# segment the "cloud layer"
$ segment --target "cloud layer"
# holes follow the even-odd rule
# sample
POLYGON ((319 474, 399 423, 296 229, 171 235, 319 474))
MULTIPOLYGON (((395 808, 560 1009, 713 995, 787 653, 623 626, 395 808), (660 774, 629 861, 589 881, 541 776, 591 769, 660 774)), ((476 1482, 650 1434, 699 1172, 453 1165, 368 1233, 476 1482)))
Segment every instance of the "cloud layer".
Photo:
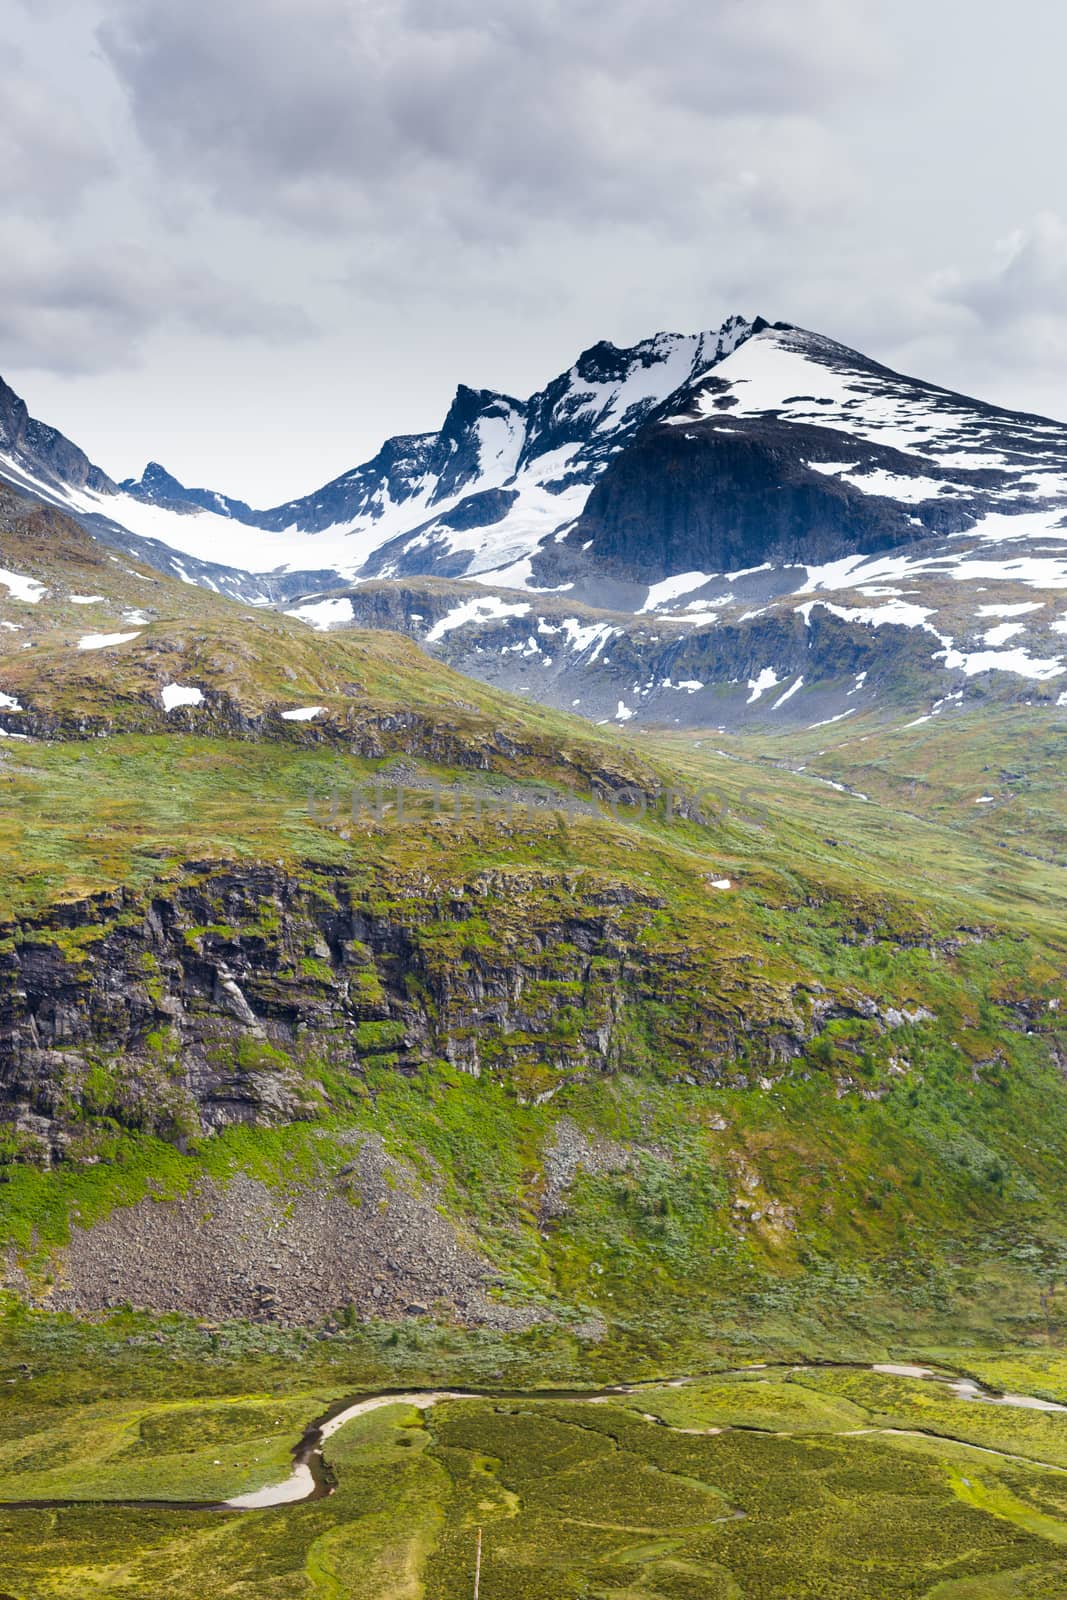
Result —
POLYGON ((105 253, 70 249, 34 227, 7 231, 8 249, 0 254, 0 346, 8 363, 70 374, 89 374, 132 364, 146 336, 166 326, 188 333, 283 342, 308 335, 312 324, 300 308, 270 302, 252 295, 209 270, 189 268, 129 241, 105 253))
POLYGON ((803 322, 948 386, 1067 416, 1067 189, 1059 153, 1059 64, 1067 50, 1067 16, 1043 0, 1016 0, 1010 13, 988 0, 656 0, 83 0, 16 0, 7 20, 5 92, 0 101, 0 370, 44 410, 75 392, 60 381, 81 374, 73 409, 54 418, 121 472, 174 446, 177 469, 260 501, 297 492, 368 455, 387 432, 436 425, 458 380, 528 393, 600 337, 629 342, 662 327, 695 329, 737 311, 803 322), (208 391, 224 425, 205 424, 208 391))
POLYGON ((74 104, 55 100, 33 76, 32 66, 21 49, 12 46, 5 65, 3 92, 0 96, 0 212, 7 215, 68 215, 92 185, 114 174, 113 158, 91 123, 74 104))
POLYGON ((357 225, 416 231, 421 218, 461 239, 514 238, 546 221, 568 218, 585 226, 638 221, 695 229, 723 201, 779 213, 825 208, 850 185, 848 156, 828 138, 819 118, 828 101, 854 89, 876 68, 869 10, 829 0, 707 0, 540 0, 500 0, 492 7, 463 0, 231 0, 222 8, 213 0, 112 0, 98 37, 130 101, 137 127, 169 176, 205 187, 224 205, 321 231, 357 225))

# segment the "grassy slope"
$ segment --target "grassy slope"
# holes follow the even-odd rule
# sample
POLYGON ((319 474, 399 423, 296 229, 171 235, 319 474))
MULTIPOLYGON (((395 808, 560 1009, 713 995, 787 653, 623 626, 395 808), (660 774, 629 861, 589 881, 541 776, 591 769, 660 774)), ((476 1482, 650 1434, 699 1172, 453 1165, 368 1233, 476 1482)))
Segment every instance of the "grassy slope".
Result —
POLYGON ((873 717, 859 718, 839 728, 764 734, 758 739, 736 739, 723 734, 655 735, 654 747, 693 777, 716 768, 718 747, 763 793, 777 788, 815 804, 828 781, 844 784, 869 797, 870 806, 844 795, 831 796, 847 836, 889 823, 903 841, 926 837, 938 853, 931 888, 948 873, 989 888, 1000 877, 1009 896, 1022 891, 1038 894, 1047 910, 1058 896, 1067 859, 1067 796, 1062 779, 1067 710, 1052 703, 1033 706, 988 701, 945 706, 938 714, 901 723, 873 717))
MULTIPOLYGON (((596 784, 634 781, 649 795, 669 785, 700 795, 703 822, 534 815, 505 820, 429 818, 430 802, 379 824, 344 816, 350 790, 392 773, 391 755, 358 756, 311 724, 272 724, 275 737, 256 739, 179 724, 85 740, 5 744, 0 767, 0 897, 17 920, 116 885, 167 890, 191 860, 272 860, 298 874, 321 862, 345 872, 378 907, 428 908, 417 933, 429 961, 448 966, 520 949, 545 900, 580 914, 585 891, 620 884, 664 902, 632 935, 663 974, 659 996, 628 997, 625 1071, 618 1078, 563 1087, 548 1108, 519 1103, 559 1080, 536 1064, 537 1037, 522 1074, 475 1082, 443 1067, 329 1081, 316 1126, 195 1141, 187 1154, 111 1124, 88 1132, 93 1166, 5 1169, 5 1237, 36 1258, 62 1241, 72 1212, 86 1222, 147 1192, 179 1194, 201 1174, 249 1166, 276 1184, 337 1167, 346 1151, 336 1140, 352 1127, 378 1130, 397 1153, 445 1178, 444 1199, 503 1272, 513 1297, 551 1309, 599 1313, 632 1352, 685 1338, 698 1347, 759 1339, 778 1349, 945 1339, 955 1321, 998 1338, 1057 1319, 1067 1165, 1067 1102, 1050 1048, 1058 1050, 1067 878, 1053 862, 999 852, 937 815, 901 815, 894 804, 864 804, 765 761, 720 757, 707 741, 625 738, 472 685, 388 635, 320 637, 288 619, 248 613, 207 593, 118 564, 58 519, 30 519, 5 545, 4 559, 48 588, 38 606, 6 602, 39 642, 28 652, 13 632, 0 686, 65 701, 65 714, 101 715, 117 700, 145 711, 151 682, 220 679, 241 713, 341 693, 334 723, 418 712, 430 751, 402 757, 405 782, 461 782, 482 793, 504 782, 589 799, 596 784), (577 1177, 565 1217, 545 1230, 536 1223, 544 1149, 561 1115, 631 1151, 627 1170, 577 1177), (116 650, 73 651, 83 612, 63 595, 111 592, 121 581, 135 590, 151 582, 158 621, 116 650), (820 992, 846 1014, 819 1031, 804 1059, 786 1066, 737 1056, 737 1039, 804 1013, 820 992), (441 925, 429 908, 489 870, 497 874, 482 916, 441 925), (725 1048, 725 1026, 736 1036, 717 1089, 686 1081, 725 1048), (891 1030, 861 1014, 870 1003, 929 1016, 891 1030), (474 770, 437 756, 433 730, 448 724, 448 756, 477 754, 474 770), (306 801, 341 793, 337 820, 315 820, 306 801), (710 1034, 696 997, 712 995, 722 1020, 710 1034)), ((545 1034, 546 1060, 561 1041, 545 1034)))
MULTIPOLYGON (((3 562, 51 587, 38 608, 5 601, 0 689, 72 717, 106 715, 130 731, 99 740, 4 745, 0 777, 0 896, 17 919, 115 885, 166 885, 190 859, 254 859, 339 866, 382 901, 417 873, 438 889, 494 867, 509 884, 476 927, 426 927, 443 963, 517 940, 546 878, 650 889, 666 902, 640 936, 660 956, 692 964, 668 1007, 637 1006, 625 1072, 563 1089, 548 1106, 522 1105, 506 1075, 475 1081, 436 1065, 405 1079, 384 1070, 334 1085, 314 1124, 194 1141, 187 1153, 120 1127, 91 1129, 101 1161, 48 1173, 8 1164, 0 1209, 7 1238, 29 1253, 60 1244, 73 1210, 85 1221, 146 1192, 179 1193, 201 1173, 250 1168, 282 1188, 340 1164, 348 1129, 371 1128, 416 1165, 447 1176, 442 1202, 472 1228, 515 1299, 542 1305, 556 1320, 518 1337, 428 1326, 340 1328, 329 1336, 121 1316, 92 1328, 11 1308, 2 1330, 10 1386, 0 1463, 39 1487, 196 1493, 260 1481, 281 1453, 274 1421, 308 1420, 328 1397, 366 1383, 601 1381, 720 1364, 730 1352, 888 1356, 967 1344, 966 1367, 1063 1385, 1055 1355, 1001 1347, 1063 1335, 1067 1100, 1052 1051, 1063 988, 1065 875, 1056 860, 1055 720, 1030 725, 1015 711, 946 750, 939 724, 836 741, 825 757, 783 746, 765 759, 736 743, 621 738, 478 688, 382 636, 325 639, 116 563, 32 525, 3 544, 3 562), (367 782, 396 752, 352 757, 342 736, 400 708, 448 732, 438 754, 404 755, 422 779, 525 783, 588 795, 594 777, 704 790, 705 825, 607 819, 321 824, 307 815, 307 795, 367 782), (890 1034, 853 1013, 823 1032, 805 1059, 749 1088, 691 1084, 693 986, 727 998, 742 1019, 772 1011, 814 983, 834 997, 933 1013, 890 1034), (267 741, 159 721, 158 685, 199 681, 257 717, 285 704, 329 703, 334 733, 272 722, 267 741), (622 1171, 578 1175, 565 1216, 539 1227, 543 1150, 561 1117, 630 1151, 622 1171), (1019 830, 1002 838, 992 806, 972 828, 967 803, 995 788, 981 770, 983 739, 1000 765, 1033 773, 1019 830), (158 617, 129 649, 76 653, 79 631, 114 631, 150 581, 158 617), (807 765, 872 794, 867 805, 785 769, 807 765), (61 597, 108 590, 99 617, 61 597), (592 1344, 579 1324, 593 1312, 607 1331, 592 1344)), ((19 1596, 110 1594, 449 1595, 467 1583, 473 1522, 490 1525, 487 1596, 782 1594, 971 1597, 1058 1594, 1066 1578, 1049 1526, 1064 1510, 1048 1480, 895 1441, 825 1439, 836 1418, 930 1423, 928 1395, 847 1378, 785 1389, 775 1378, 737 1397, 711 1385, 677 1402, 676 1425, 784 1424, 813 1441, 678 1437, 620 1415, 499 1418, 490 1406, 449 1407, 430 1424, 380 1415, 337 1439, 341 1493, 321 1506, 222 1521, 146 1513, 8 1513, 0 1535, 19 1596), (566 1506, 553 1497, 555 1439, 573 1448, 566 1506), (718 1524, 713 1499, 746 1509, 746 1522, 718 1524)), ((943 1404, 938 1426, 1014 1446, 1062 1425, 943 1404)))
POLYGON ((942 1338, 954 1315, 981 1329, 1045 1322, 1037 1296, 1058 1279, 1067 1142, 1064 1096, 1048 1055, 1059 1017, 1046 1006, 1061 995, 1059 938, 1029 936, 1027 910, 995 933, 992 904, 972 903, 950 879, 936 898, 884 887, 858 866, 829 851, 807 819, 731 815, 718 827, 539 818, 513 826, 468 822, 343 829, 315 826, 300 803, 303 786, 346 760, 333 752, 133 738, 24 750, 9 758, 5 781, 19 798, 4 818, 15 891, 63 893, 119 882, 165 882, 187 853, 328 859, 348 868, 380 905, 393 893, 410 916, 405 877, 442 887, 494 868, 512 888, 477 921, 420 925, 428 959, 450 965, 490 950, 520 949, 547 873, 558 897, 559 874, 582 866, 595 883, 627 883, 665 902, 638 935, 645 954, 686 963, 676 995, 633 1003, 627 1072, 616 1078, 564 1087, 548 1107, 529 1107, 515 1096, 555 1081, 536 1067, 479 1082, 438 1064, 405 1079, 385 1070, 332 1081, 317 1124, 258 1134, 236 1129, 179 1153, 165 1144, 113 1128, 101 1132, 91 1167, 6 1169, 6 1232, 21 1245, 60 1243, 72 1208, 86 1221, 143 1192, 180 1193, 203 1170, 224 1174, 236 1162, 280 1182, 347 1159, 333 1135, 366 1126, 427 1173, 444 1172, 446 1202, 478 1235, 521 1300, 593 1308, 636 1338, 761 1336, 796 1347, 827 1338, 819 1308, 832 1292, 838 1340, 869 1332, 885 1344, 909 1324, 942 1338), (825 1027, 803 1061, 766 1070, 766 1088, 687 1083, 694 1062, 715 1047, 690 999, 694 985, 715 993, 726 1017, 787 1016, 815 985, 853 1012, 861 997, 931 1016, 890 1030, 855 1013, 825 1027), (576 1179, 568 1214, 542 1236, 536 1224, 543 1148, 564 1113, 592 1137, 608 1137, 632 1150, 630 1170, 576 1179), (716 893, 707 878, 724 870, 739 887, 716 893), (693 1328, 693 1305, 716 1307, 693 1328), (985 931, 955 942, 960 924, 985 931), (1037 1010, 1021 1020, 1014 1008, 1025 1000, 1037 1010))

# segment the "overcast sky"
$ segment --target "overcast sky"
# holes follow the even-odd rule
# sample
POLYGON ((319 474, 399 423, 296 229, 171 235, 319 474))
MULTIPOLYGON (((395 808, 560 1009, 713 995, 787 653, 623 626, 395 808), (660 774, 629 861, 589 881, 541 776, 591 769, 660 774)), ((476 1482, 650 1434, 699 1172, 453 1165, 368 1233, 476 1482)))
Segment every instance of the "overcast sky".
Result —
POLYGON ((1010 405, 1067 417, 1067 174, 1062 83, 1067 10, 1038 0, 572 0, 8 0, 4 13, 8 64, 0 107, 0 374, 116 477, 156 457, 180 477, 266 504, 312 488, 372 453, 387 434, 437 427, 458 381, 526 396, 602 337, 626 344, 657 330, 714 327, 733 311, 810 325, 906 371, 1010 405))

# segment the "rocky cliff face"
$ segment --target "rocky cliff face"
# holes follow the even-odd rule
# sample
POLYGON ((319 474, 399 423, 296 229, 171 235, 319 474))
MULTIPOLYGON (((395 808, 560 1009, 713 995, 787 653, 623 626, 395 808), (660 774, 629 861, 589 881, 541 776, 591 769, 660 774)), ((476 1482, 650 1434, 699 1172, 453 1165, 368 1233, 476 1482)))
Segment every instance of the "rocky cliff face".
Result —
POLYGON ((859 552, 872 553, 911 545, 935 532, 952 533, 973 526, 979 508, 974 502, 920 507, 868 492, 811 464, 840 458, 845 447, 838 434, 773 421, 753 420, 745 429, 698 421, 683 428, 652 425, 610 466, 592 490, 584 512, 566 541, 575 550, 592 543, 598 563, 617 576, 651 585, 672 571, 696 570, 720 574, 770 563, 779 566, 815 565, 859 552))
POLYGON ((38 475, 48 484, 90 489, 105 494, 115 493, 115 485, 102 470, 91 463, 85 453, 57 430, 31 417, 25 402, 0 378, 0 452, 8 455, 32 474, 38 475))
MULTIPOLYGON (((500 597, 499 606, 472 588, 419 579, 359 585, 345 594, 356 627, 404 632, 450 666, 491 685, 596 721, 696 728, 807 724, 889 701, 926 706, 959 689, 960 674, 948 672, 939 639, 915 625, 872 625, 870 613, 850 613, 817 600, 776 604, 759 591, 766 574, 758 572, 735 583, 737 594, 708 621, 650 614, 636 616, 579 605, 557 595, 528 598, 517 590, 500 597)), ((1032 683, 1016 691, 1032 698, 1032 683)))
POLYGON ((180 882, 143 899, 127 891, 56 910, 40 925, 5 929, 0 1019, 0 1077, 7 1114, 50 1158, 63 1153, 85 1117, 108 1116, 176 1138, 239 1121, 268 1123, 313 1115, 327 1096, 319 1072, 358 1073, 363 1062, 387 1064, 402 1072, 433 1058, 449 1059, 471 1072, 531 1055, 531 1046, 507 1042, 507 1034, 545 1034, 563 1006, 558 950, 564 943, 585 951, 577 975, 597 997, 584 1026, 560 1037, 554 1063, 565 1072, 608 1066, 615 1050, 610 976, 620 976, 620 954, 593 980, 597 957, 614 948, 624 919, 641 921, 643 908, 583 906, 576 922, 548 919, 529 933, 526 961, 486 954, 463 964, 440 963, 419 927, 448 920, 463 925, 492 887, 484 879, 460 888, 448 903, 435 903, 413 882, 393 905, 361 897, 348 880, 320 870, 298 882, 266 866, 231 869, 190 866, 180 882))
POLYGON ((178 878, 142 894, 129 889, 52 909, 42 918, 0 928, 0 1111, 23 1158, 47 1162, 90 1155, 93 1128, 102 1119, 153 1131, 175 1142, 237 1122, 267 1125, 318 1116, 344 1084, 374 1066, 408 1074, 436 1060, 470 1073, 504 1075, 522 1098, 548 1098, 566 1081, 647 1063, 693 1080, 733 1082, 799 1054, 804 1040, 839 1008, 796 985, 772 992, 756 980, 715 980, 710 949, 648 938, 665 905, 653 894, 579 875, 483 872, 443 886, 417 874, 386 886, 319 866, 294 877, 268 865, 228 866, 188 863, 178 878))

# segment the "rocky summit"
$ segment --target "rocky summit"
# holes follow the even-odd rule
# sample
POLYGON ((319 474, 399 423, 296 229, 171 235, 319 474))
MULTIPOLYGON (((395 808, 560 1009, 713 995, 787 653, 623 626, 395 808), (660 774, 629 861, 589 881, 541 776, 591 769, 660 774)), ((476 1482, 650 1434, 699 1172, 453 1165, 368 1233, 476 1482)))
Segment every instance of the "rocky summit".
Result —
POLYGON ((1064 673, 1056 597, 1066 578, 1067 427, 1054 421, 1000 410, 893 372, 828 338, 784 324, 733 317, 711 334, 659 334, 625 351, 600 342, 528 401, 460 385, 439 433, 393 437, 374 458, 300 500, 261 512, 211 489, 188 489, 157 463, 118 486, 53 429, 33 421, 8 389, 0 464, 11 484, 70 512, 103 543, 220 594, 286 610, 314 629, 379 628, 401 631, 465 674, 596 721, 723 728, 812 726, 868 707, 927 714, 948 702, 1056 697, 1064 673))

